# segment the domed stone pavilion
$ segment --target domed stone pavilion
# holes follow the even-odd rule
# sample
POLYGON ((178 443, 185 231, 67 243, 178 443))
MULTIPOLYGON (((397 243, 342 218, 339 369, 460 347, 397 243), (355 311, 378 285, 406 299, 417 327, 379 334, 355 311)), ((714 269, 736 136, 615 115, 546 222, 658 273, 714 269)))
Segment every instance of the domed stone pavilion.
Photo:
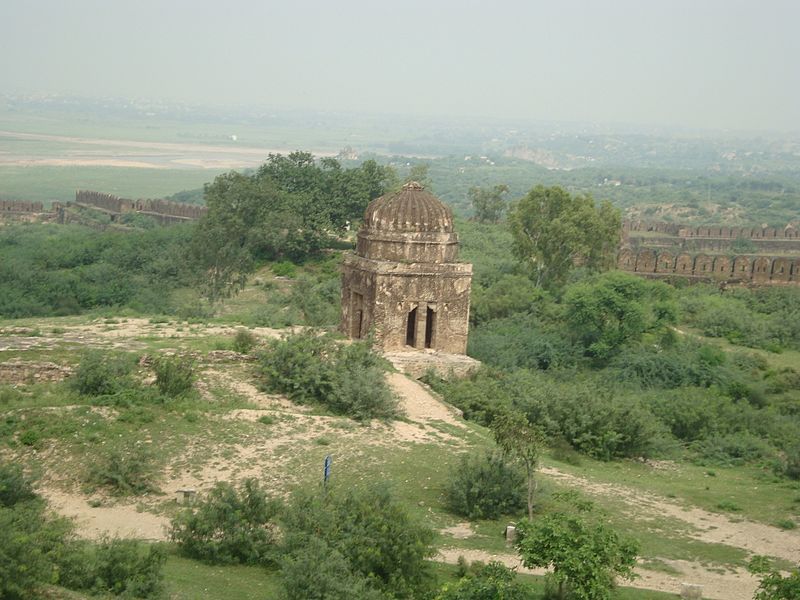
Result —
POLYGON ((457 262, 458 242, 450 209, 417 182, 406 183, 399 192, 386 194, 370 203, 365 212, 364 223, 358 234, 356 254, 347 254, 343 262, 341 330, 351 338, 360 339, 373 332, 376 345, 386 351, 419 350, 429 349, 454 354, 465 354, 467 341, 472 265, 457 262))

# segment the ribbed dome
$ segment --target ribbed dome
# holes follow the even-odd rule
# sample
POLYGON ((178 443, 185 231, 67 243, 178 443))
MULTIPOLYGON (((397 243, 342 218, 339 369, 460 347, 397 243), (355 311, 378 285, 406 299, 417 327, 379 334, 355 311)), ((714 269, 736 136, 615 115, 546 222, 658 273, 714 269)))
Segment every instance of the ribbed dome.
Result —
POLYGON ((382 196, 371 202, 365 211, 364 220, 365 227, 375 230, 402 232, 436 232, 447 233, 453 231, 453 220, 451 210, 417 182, 411 182, 404 185, 400 191, 382 196))

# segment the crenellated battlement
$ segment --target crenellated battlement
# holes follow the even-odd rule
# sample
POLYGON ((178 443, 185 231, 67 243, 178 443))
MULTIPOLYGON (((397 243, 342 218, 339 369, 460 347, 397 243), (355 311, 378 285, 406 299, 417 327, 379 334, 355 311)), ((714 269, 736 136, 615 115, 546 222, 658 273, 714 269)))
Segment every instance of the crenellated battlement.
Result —
POLYGON ((676 253, 649 248, 634 249, 624 248, 618 254, 617 267, 622 270, 654 278, 678 277, 709 281, 721 281, 762 284, 800 285, 800 257, 795 257, 752 255, 709 255, 704 253, 692 254, 685 252, 676 253))
POLYGON ((112 215, 112 219, 117 215, 134 212, 144 214, 158 219, 163 223, 170 223, 200 219, 207 211, 207 207, 158 199, 142 199, 134 200, 126 199, 110 194, 95 191, 81 190, 76 192, 75 205, 100 210, 112 215))

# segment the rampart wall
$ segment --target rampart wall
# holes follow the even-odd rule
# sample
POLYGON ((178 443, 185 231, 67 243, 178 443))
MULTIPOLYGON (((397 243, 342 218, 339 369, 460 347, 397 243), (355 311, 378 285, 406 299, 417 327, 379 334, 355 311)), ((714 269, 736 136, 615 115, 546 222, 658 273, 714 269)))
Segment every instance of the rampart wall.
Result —
POLYGON ((207 211, 206 207, 183 203, 157 199, 145 199, 133 200, 121 198, 115 195, 92 191, 81 190, 76 192, 75 204, 79 206, 94 208, 113 215, 118 215, 133 212, 141 213, 158 219, 163 223, 179 222, 187 220, 196 220, 202 217, 207 211))
POLYGON ((6 214, 11 213, 27 214, 36 213, 42 213, 44 210, 42 202, 13 201, 8 201, 0 200, 0 213, 6 214))
POLYGON ((714 256, 703 253, 695 254, 684 252, 675 253, 651 248, 643 248, 635 249, 625 248, 619 251, 617 265, 619 269, 654 278, 664 278, 677 277, 709 281, 722 281, 742 283, 767 284, 800 285, 800 257, 790 258, 779 256, 745 255, 720 255, 714 256))
POLYGON ((765 227, 686 227, 678 224, 635 222, 625 222, 622 227, 623 247, 642 248, 657 248, 694 253, 741 253, 743 249, 740 244, 743 240, 753 248, 749 251, 753 253, 789 256, 800 256, 800 230, 790 224, 783 228, 765 227))

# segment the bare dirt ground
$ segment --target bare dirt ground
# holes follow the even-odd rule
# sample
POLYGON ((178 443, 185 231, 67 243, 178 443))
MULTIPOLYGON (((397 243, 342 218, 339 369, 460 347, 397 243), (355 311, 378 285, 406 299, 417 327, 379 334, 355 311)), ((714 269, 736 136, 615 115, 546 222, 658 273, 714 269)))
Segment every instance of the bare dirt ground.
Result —
MULTIPOLYGON (((661 572, 635 568, 636 580, 620 582, 626 586, 679 594, 683 583, 688 583, 703 586, 703 597, 712 600, 751 600, 759 581, 747 572, 743 570, 722 573, 710 570, 696 564, 685 561, 665 561, 672 567, 681 572, 680 576, 661 572)), ((519 557, 512 553, 491 553, 479 550, 455 548, 441 548, 436 559, 455 565, 461 555, 469 562, 478 561, 484 562, 497 561, 522 573, 541 575, 548 573, 546 569, 528 569, 523 566, 519 557)))
POLYGON ((539 472, 590 494, 611 496, 621 499, 641 516, 665 516, 677 519, 691 525, 693 530, 687 534, 692 538, 708 543, 718 543, 743 549, 751 553, 773 556, 794 562, 800 562, 800 533, 741 519, 732 520, 724 515, 710 512, 694 507, 685 507, 648 493, 614 484, 595 482, 550 468, 542 468, 539 472))
MULTIPOLYGON (((0 158, 0 165, 11 166, 35 166, 40 165, 63 166, 111 166, 135 168, 186 168, 233 169, 259 166, 270 153, 291 153, 294 148, 272 148, 248 146, 235 144, 221 145, 194 143, 149 142, 120 139, 107 139, 0 131, 0 138, 19 140, 69 144, 81 147, 88 147, 86 151, 72 151, 53 156, 36 156, 6 155, 0 158), (90 149, 98 147, 105 148, 100 152, 90 149)), ((315 156, 334 156, 335 152, 323 151, 314 151, 315 156)))

